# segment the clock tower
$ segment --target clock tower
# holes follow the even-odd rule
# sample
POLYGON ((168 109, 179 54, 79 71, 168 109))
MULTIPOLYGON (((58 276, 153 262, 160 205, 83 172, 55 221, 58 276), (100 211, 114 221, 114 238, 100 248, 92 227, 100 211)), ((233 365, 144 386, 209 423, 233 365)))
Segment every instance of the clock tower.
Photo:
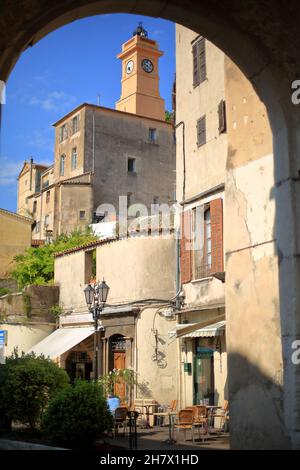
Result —
POLYGON ((147 117, 165 121, 165 111, 164 100, 160 97, 159 90, 158 59, 164 54, 158 48, 157 42, 148 38, 147 32, 140 22, 133 34, 133 37, 126 42, 122 47, 122 51, 117 57, 122 60, 122 79, 121 83, 122 87, 120 100, 116 102, 116 110, 123 111, 147 117))

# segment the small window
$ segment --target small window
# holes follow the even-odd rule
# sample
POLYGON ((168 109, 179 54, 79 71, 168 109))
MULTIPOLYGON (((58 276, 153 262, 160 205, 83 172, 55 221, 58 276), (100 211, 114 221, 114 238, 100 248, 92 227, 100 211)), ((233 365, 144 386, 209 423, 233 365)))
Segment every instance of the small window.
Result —
POLYGON ((159 203, 159 197, 158 196, 154 196, 153 199, 153 203, 154 205, 158 205, 159 203))
POLYGON ((40 232, 40 222, 36 222, 35 228, 35 232, 38 233, 40 232))
POLYGON ((36 213, 37 207, 37 201, 34 201, 33 204, 33 213, 36 213))
POLYGON ((71 160, 72 170, 76 169, 77 167, 77 149, 76 147, 72 149, 72 156, 71 160))
POLYGON ((84 220, 86 217, 86 211, 82 210, 79 212, 79 216, 80 220, 84 220))
POLYGON ((221 100, 221 101, 218 106, 219 124, 219 133, 225 133, 226 131, 227 126, 226 125, 226 105, 224 100, 221 100))
POLYGON ((79 129, 79 115, 78 115, 74 117, 71 122, 71 126, 72 134, 76 133, 79 129))
POLYGON ((202 116, 197 122, 197 145, 200 146, 206 144, 206 116, 202 116))
POLYGON ((62 155, 60 158, 60 176, 64 176, 65 168, 65 155, 62 155))
POLYGON ((132 158, 128 158, 128 172, 134 173, 136 170, 136 159, 132 158))
POLYGON ((46 194, 46 203, 49 203, 50 201, 50 191, 47 191, 46 194))
POLYGON ((192 52, 193 56, 193 86, 195 87, 202 83, 207 78, 206 71, 206 56, 205 39, 201 37, 198 41, 193 44, 192 52))
POLYGON ((149 140, 151 143, 155 143, 157 139, 157 130, 153 128, 150 128, 149 131, 149 140))
POLYGON ((27 196, 25 199, 25 203, 28 204, 28 202, 29 198, 27 196))
POLYGON ((61 142, 65 140, 66 140, 66 139, 68 135, 67 129, 67 125, 66 124, 62 125, 59 129, 59 142, 61 142))
POLYGON ((49 219, 50 219, 49 215, 45 215, 44 223, 45 227, 48 227, 49 223, 49 219))

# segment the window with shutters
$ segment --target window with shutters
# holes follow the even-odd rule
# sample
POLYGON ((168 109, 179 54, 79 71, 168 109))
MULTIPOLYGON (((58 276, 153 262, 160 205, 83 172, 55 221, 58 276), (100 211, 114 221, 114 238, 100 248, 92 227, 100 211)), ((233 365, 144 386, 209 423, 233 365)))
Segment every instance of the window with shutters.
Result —
POLYGON ((218 198, 205 205, 198 206, 193 209, 193 231, 194 235, 193 242, 192 269, 193 279, 202 279, 209 276, 213 273, 219 272, 223 272, 223 218, 222 199, 218 198))
POLYGON ((219 133, 225 133, 227 129, 226 122, 226 107, 225 100, 221 100, 221 101, 218 106, 219 124, 219 133))
POLYGON ((205 81, 207 77, 206 72, 206 47, 204 38, 201 38, 194 43, 192 48, 193 60, 193 86, 195 87, 199 85, 204 81, 205 81))
POLYGON ((211 238, 211 220, 210 207, 209 204, 196 207, 193 211, 193 226, 194 230, 193 251, 193 279, 201 279, 209 276, 211 272, 212 261, 211 238))
POLYGON ((197 122, 197 143, 198 147, 203 145, 206 144, 206 117, 204 114, 197 122))
POLYGON ((191 256, 192 252, 191 247, 191 226, 192 212, 188 210, 183 213, 181 217, 181 227, 180 250, 180 266, 181 280, 181 284, 184 284, 190 282, 192 278, 191 261, 191 256))
POLYGON ((181 284, 189 283, 192 279, 202 279, 209 276, 214 273, 219 273, 224 271, 223 255, 223 202, 222 198, 217 198, 208 203, 186 211, 182 214, 181 221, 180 258, 181 284))

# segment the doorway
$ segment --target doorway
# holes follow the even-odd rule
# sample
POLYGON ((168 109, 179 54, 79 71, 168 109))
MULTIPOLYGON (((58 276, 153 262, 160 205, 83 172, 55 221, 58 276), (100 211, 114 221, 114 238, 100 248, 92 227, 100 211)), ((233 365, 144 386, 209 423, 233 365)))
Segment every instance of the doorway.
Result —
POLYGON ((93 365, 87 352, 83 351, 71 351, 66 361, 66 370, 69 376, 72 384, 77 379, 91 380, 91 374, 93 367, 93 365))
POLYGON ((214 364, 213 349, 207 343, 202 341, 197 342, 196 347, 196 352, 194 357, 193 372, 193 405, 203 404, 210 405, 214 405, 214 364))
MULTIPOLYGON (((114 369, 123 370, 126 368, 126 341, 123 335, 113 335, 110 339, 110 370, 114 369)), ((126 386, 125 382, 120 378, 119 381, 115 383, 114 388, 114 394, 120 398, 121 402, 125 400, 126 396, 126 386)))

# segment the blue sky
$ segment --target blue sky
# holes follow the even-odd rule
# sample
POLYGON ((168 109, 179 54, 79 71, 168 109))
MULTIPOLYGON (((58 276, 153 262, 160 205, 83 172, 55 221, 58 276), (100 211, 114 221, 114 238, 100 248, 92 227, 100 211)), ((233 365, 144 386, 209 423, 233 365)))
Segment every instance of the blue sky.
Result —
POLYGON ((0 208, 16 211, 17 191, 16 178, 25 159, 32 157, 38 162, 49 164, 53 161, 54 131, 52 124, 65 114, 83 102, 97 103, 97 95, 100 95, 100 105, 115 108, 115 102, 120 98, 121 62, 115 57, 121 50, 121 44, 130 38, 139 21, 143 21, 143 25, 148 32, 150 38, 158 41, 160 49, 166 54, 160 59, 160 94, 166 101, 166 109, 171 109, 171 92, 175 71, 175 25, 168 21, 140 16, 123 14, 115 14, 90 17, 70 24, 51 33, 34 46, 23 53, 11 74, 6 87, 6 103, 3 107, 3 115, 0 146, 0 208), (104 42, 106 47, 100 47, 104 42))

